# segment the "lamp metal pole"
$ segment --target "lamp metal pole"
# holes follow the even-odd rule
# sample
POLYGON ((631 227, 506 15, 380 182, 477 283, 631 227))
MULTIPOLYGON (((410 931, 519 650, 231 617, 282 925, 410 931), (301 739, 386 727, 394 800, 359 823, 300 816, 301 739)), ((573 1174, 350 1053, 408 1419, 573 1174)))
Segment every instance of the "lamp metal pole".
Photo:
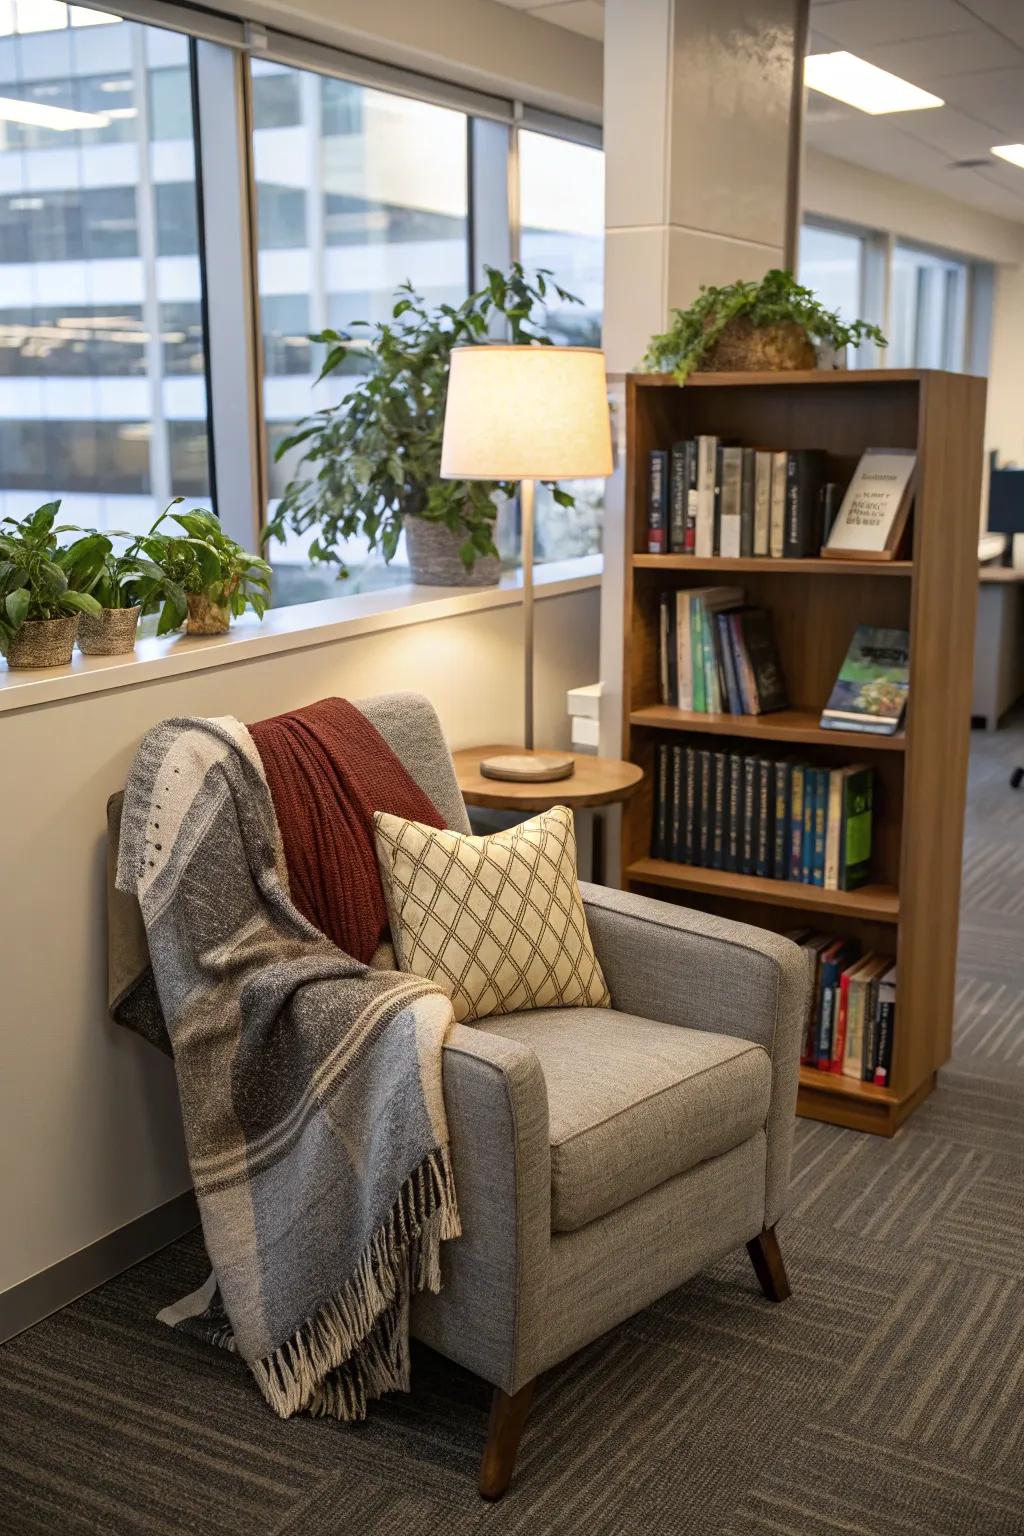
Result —
POLYGON ((520 482, 521 540, 525 674, 524 679, 524 746, 528 751, 534 748, 534 587, 533 580, 535 513, 535 480, 525 479, 520 482))

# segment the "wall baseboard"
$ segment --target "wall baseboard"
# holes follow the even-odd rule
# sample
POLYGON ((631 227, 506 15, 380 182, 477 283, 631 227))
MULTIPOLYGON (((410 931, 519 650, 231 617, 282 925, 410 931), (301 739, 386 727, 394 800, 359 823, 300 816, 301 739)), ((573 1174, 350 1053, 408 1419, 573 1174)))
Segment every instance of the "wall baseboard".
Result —
POLYGON ((189 1190, 0 1294, 0 1344, 26 1329, 149 1256, 194 1228, 200 1220, 194 1192, 189 1190))

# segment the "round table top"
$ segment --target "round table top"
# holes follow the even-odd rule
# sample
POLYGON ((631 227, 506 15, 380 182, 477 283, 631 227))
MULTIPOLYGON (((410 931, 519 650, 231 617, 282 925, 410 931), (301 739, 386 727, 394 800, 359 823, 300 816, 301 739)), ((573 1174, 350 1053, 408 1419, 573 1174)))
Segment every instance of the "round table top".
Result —
POLYGON ((625 800, 633 794, 643 778, 643 769, 627 761, 573 753, 558 754, 572 757, 576 765, 573 774, 567 778, 543 782, 520 782, 485 778, 478 769, 482 759, 501 754, 527 755, 522 747, 493 744, 464 749, 453 754, 458 785, 466 804, 480 808, 518 810, 544 810, 559 803, 575 808, 601 806, 625 800))

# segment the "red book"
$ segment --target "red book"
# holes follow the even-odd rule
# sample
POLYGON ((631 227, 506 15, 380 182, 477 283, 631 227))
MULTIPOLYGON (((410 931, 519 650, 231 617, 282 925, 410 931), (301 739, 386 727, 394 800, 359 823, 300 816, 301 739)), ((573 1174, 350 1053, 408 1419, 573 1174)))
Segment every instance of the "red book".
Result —
POLYGON ((833 1031, 830 1068, 831 1072, 838 1074, 842 1072, 847 1030, 849 986, 850 977, 855 967, 850 967, 841 974, 839 985, 839 995, 835 1025, 833 1031))

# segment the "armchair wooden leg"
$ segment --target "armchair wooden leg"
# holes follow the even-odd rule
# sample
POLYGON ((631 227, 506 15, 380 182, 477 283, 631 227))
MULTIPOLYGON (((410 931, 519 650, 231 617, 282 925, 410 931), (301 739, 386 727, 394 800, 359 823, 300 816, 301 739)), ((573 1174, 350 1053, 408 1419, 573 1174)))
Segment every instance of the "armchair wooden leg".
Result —
POLYGON ((505 1493, 511 1480, 520 1441, 532 1398, 535 1382, 530 1381, 511 1397, 499 1388, 494 1390, 490 1412, 488 1431, 480 1466, 479 1491, 482 1497, 489 1500, 499 1500, 505 1493))
POLYGON ((746 1245, 756 1275, 765 1296, 773 1302, 782 1302, 790 1297, 791 1291, 775 1228, 771 1227, 764 1230, 746 1245))

